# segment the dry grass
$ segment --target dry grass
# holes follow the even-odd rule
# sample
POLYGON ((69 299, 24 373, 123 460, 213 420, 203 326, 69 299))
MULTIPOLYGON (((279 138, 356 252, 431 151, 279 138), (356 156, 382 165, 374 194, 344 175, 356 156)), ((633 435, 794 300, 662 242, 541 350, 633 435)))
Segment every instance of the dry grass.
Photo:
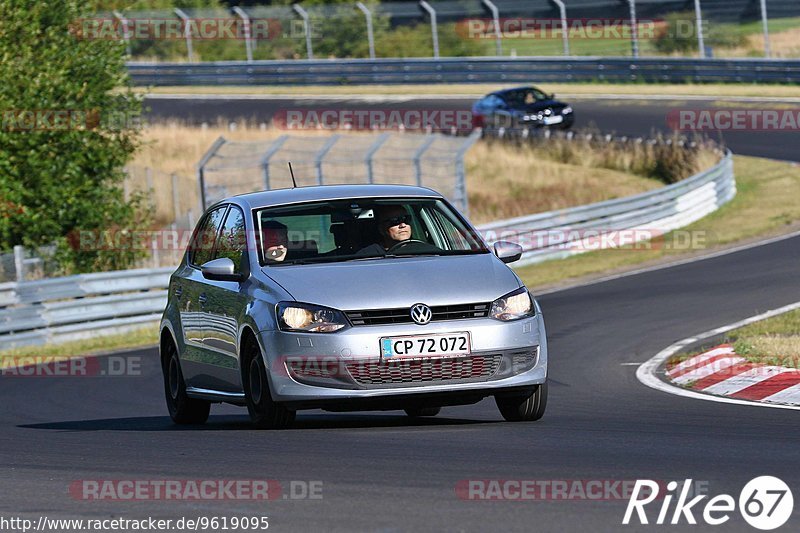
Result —
POLYGON ((730 332, 727 336, 727 340, 733 343, 737 353, 751 361, 767 364, 800 368, 800 324, 800 310, 796 310, 758 322, 730 332))
POLYGON ((521 150, 512 145, 497 143, 478 143, 466 156, 467 183, 472 221, 477 224, 539 212, 558 209, 636 194, 662 186, 657 180, 636 176, 630 173, 602 168, 593 168, 588 156, 585 164, 570 164, 549 160, 541 155, 540 150, 530 149, 521 150))
POLYGON ((687 247, 684 243, 673 241, 674 234, 667 234, 660 246, 654 246, 649 249, 612 249, 586 253, 565 259, 520 268, 518 272, 528 287, 540 287, 562 284, 571 280, 585 279, 607 274, 614 271, 627 270, 646 264, 655 264, 702 253, 747 239, 784 233, 795 226, 800 220, 800 165, 752 157, 734 156, 734 164, 738 191, 736 197, 717 211, 682 229, 683 235, 689 232, 698 238, 696 246, 687 247))
MULTIPOLYGON (((520 147, 504 143, 479 142, 466 154, 466 167, 471 219, 478 223, 590 203, 644 192, 663 185, 656 180, 636 174, 639 155, 630 149, 609 150, 607 146, 591 146, 587 143, 551 140, 550 144, 520 147)), ((221 135, 230 140, 270 140, 282 135, 282 130, 251 125, 240 125, 232 132, 225 123, 204 128, 190 127, 176 123, 150 125, 143 132, 143 145, 129 166, 133 172, 129 190, 145 190, 147 180, 142 168, 149 167, 159 170, 152 174, 153 198, 157 221, 162 224, 171 222, 173 217, 171 172, 178 175, 180 205, 186 208, 199 205, 195 165, 215 139, 221 135)), ((316 132, 302 132, 306 135, 316 132)))
POLYGON ((153 325, 140 328, 124 333, 109 335, 97 335, 88 339, 38 346, 31 346, 0 350, 0 368, 14 364, 14 359, 23 358, 52 357, 58 359, 66 359, 97 354, 104 354, 113 350, 117 350, 150 346, 155 345, 158 340, 158 325, 153 325))
POLYGON ((200 205, 196 165, 211 145, 219 136, 224 135, 226 139, 235 141, 250 140, 269 140, 277 137, 283 132, 270 128, 262 128, 258 125, 240 125, 233 129, 223 122, 207 127, 189 127, 177 122, 165 123, 150 124, 143 130, 142 145, 128 166, 130 176, 127 185, 129 191, 143 191, 147 189, 149 181, 153 189, 151 196, 155 212, 155 220, 157 225, 161 226, 172 222, 176 217, 175 209, 173 205, 173 188, 171 174, 175 173, 178 189, 177 193, 179 200, 178 217, 191 209, 195 220, 199 217, 200 205), (145 169, 151 169, 149 180, 145 169))
MULTIPOLYGON (((800 28, 793 28, 769 34, 771 54, 773 58, 795 58, 800 57, 800 28)), ((765 52, 764 42, 762 34, 754 34, 746 36, 746 41, 744 45, 738 47, 725 49, 724 53, 726 57, 763 57, 765 52)))
POLYGON ((194 176, 196 172, 196 164, 216 139, 222 135, 227 139, 234 141, 267 140, 276 138, 285 132, 271 128, 263 128, 253 124, 237 125, 235 129, 230 129, 229 125, 223 122, 205 127, 192 127, 176 122, 150 124, 143 131, 143 145, 130 164, 141 167, 151 167, 167 173, 173 172, 188 176, 194 176))

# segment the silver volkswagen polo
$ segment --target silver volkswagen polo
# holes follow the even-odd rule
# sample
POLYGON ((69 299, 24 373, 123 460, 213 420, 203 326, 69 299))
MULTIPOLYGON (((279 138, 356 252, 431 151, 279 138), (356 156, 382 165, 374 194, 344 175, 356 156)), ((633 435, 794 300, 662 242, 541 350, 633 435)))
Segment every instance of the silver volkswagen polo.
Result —
POLYGON ((160 347, 167 406, 175 423, 204 423, 214 402, 246 406, 256 427, 284 428, 292 424, 297 410, 319 408, 331 411, 370 410, 404 410, 409 417, 435 416, 442 406, 471 404, 493 395, 502 416, 508 421, 532 421, 543 417, 547 398, 547 346, 541 309, 516 274, 505 264, 519 259, 522 250, 516 244, 497 242, 491 251, 479 234, 441 195, 427 188, 386 185, 296 187, 231 197, 211 206, 200 220, 181 263, 170 279, 168 302, 161 322, 160 347))

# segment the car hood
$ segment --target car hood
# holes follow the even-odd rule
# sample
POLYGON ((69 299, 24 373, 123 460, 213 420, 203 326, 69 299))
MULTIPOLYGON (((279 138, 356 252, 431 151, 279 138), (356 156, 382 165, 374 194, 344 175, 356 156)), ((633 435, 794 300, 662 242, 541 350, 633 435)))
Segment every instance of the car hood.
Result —
POLYGON ((434 306, 490 302, 518 288, 521 284, 514 272, 491 253, 474 255, 389 258, 337 263, 264 267, 263 272, 287 291, 298 301, 317 304, 344 310, 356 310, 407 307, 419 302, 434 306))

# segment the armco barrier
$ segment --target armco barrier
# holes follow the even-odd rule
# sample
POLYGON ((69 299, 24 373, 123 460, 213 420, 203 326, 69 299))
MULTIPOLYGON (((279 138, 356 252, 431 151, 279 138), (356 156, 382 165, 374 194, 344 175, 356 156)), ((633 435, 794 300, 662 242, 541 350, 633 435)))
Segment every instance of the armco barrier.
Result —
POLYGON ((594 248, 586 244, 588 239, 590 244, 597 234, 623 230, 627 231, 642 230, 639 235, 644 237, 655 232, 667 232, 687 225, 714 211, 732 198, 736 193, 732 154, 728 151, 717 165, 708 170, 674 184, 638 195, 555 211, 536 214, 483 225, 479 229, 490 244, 498 240, 516 241, 523 245, 524 251, 522 260, 514 265, 522 265, 570 256, 594 248), (536 247, 543 240, 545 245, 536 247))
POLYGON ((102 334, 122 332, 158 321, 165 306, 169 277, 174 268, 128 270, 79 275, 33 281, 5 283, 0 286, 0 345, 3 349, 23 346, 82 339, 102 334))
POLYGON ((256 61, 250 62, 160 63, 129 62, 128 68, 134 84, 159 86, 282 85, 411 84, 448 83, 559 82, 600 80, 619 82, 729 82, 800 83, 800 60, 758 59, 726 59, 569 57, 473 58, 357 59, 256 61))
MULTIPOLYGON (((166 303, 168 280, 173 268, 161 268, 98 273, 0 285, 0 347, 4 348, 80 339, 104 333, 116 333, 157 322, 166 303)), ((569 235, 565 230, 594 230, 601 231, 643 229, 667 231, 684 226, 712 212, 732 198, 736 192, 731 153, 727 153, 716 166, 683 181, 639 195, 572 208, 492 223, 479 228, 489 243, 500 239, 536 242, 524 237, 537 232, 569 235)), ((541 248, 526 248, 520 265, 572 255, 582 250, 578 241, 552 242, 541 248)))

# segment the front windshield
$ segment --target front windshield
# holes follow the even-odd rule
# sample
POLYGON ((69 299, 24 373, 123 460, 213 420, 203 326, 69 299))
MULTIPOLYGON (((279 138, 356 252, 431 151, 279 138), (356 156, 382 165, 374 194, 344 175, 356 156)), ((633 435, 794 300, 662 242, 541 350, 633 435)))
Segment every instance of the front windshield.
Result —
POLYGON ((278 266, 303 263, 337 262, 373 258, 428 255, 458 255, 488 252, 478 235, 443 201, 436 199, 357 199, 316 202, 256 210, 255 219, 261 265, 278 266))
POLYGON ((518 107, 532 104, 538 101, 547 100, 548 96, 541 91, 535 88, 527 88, 508 92, 505 98, 508 104, 514 107, 518 107))

